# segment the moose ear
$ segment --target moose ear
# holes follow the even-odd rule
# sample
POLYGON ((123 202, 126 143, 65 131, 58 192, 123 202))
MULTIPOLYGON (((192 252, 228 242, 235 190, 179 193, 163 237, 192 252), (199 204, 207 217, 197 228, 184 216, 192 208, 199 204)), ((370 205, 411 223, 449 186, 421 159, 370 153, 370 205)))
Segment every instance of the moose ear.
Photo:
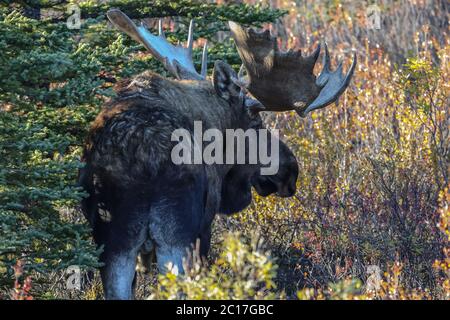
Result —
POLYGON ((226 63, 222 61, 216 61, 214 66, 213 75, 213 85, 217 94, 222 98, 228 101, 231 101, 235 99, 239 99, 240 87, 235 84, 237 77, 236 72, 226 63))

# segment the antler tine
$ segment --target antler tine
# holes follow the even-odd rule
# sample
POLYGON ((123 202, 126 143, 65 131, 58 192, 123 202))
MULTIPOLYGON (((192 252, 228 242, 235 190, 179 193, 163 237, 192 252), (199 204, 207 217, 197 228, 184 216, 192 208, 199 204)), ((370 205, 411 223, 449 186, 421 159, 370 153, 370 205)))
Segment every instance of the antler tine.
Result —
POLYGON ((306 116, 307 113, 317 109, 323 108, 338 100, 340 95, 345 91, 353 75, 357 61, 356 53, 353 54, 353 61, 346 75, 344 77, 342 72, 343 66, 343 61, 340 61, 335 71, 331 73, 329 54, 326 49, 326 53, 324 57, 324 66, 322 71, 317 80, 318 84, 322 88, 319 95, 303 112, 297 112, 302 116, 306 116))
POLYGON ((163 24, 162 19, 159 19, 158 22, 158 28, 159 36, 163 37, 164 38, 165 38, 165 34, 163 28, 163 24))
MULTIPOLYGON (((150 51, 153 56, 163 63, 167 70, 179 79, 204 80, 206 73, 205 67, 202 67, 201 74, 197 73, 192 60, 193 40, 193 33, 194 23, 192 19, 189 28, 187 47, 175 46, 168 42, 164 34, 163 28, 161 19, 158 24, 159 36, 154 35, 150 32, 142 25, 138 27, 134 23, 128 16, 118 9, 112 9, 107 12, 107 16, 111 23, 137 41, 141 43, 150 51)), ((203 57, 202 66, 206 66, 206 56, 204 52, 203 57)))
POLYGON ((232 79, 233 82, 240 87, 239 100, 240 98, 241 103, 243 103, 246 95, 246 88, 242 82, 244 71, 244 64, 241 64, 239 71, 237 75, 237 79, 232 79))
POLYGON ((188 52, 190 56, 192 56, 193 46, 193 35, 194 25, 194 21, 192 18, 190 21, 188 36, 187 45, 188 52))
MULTIPOLYGON (((241 64, 241 65, 238 72, 237 79, 233 79, 234 83, 240 87, 240 93, 239 95, 241 100, 244 101, 245 97, 247 93, 248 82, 245 81, 244 76, 245 68, 244 64, 241 64)), ((254 113, 256 113, 251 110, 254 110, 253 105, 248 106, 250 111, 254 113)), ((248 97, 247 100, 249 99, 248 97)))
POLYGON ((201 76, 205 78, 206 78, 207 74, 207 57, 208 53, 207 48, 207 42, 205 42, 203 49, 202 55, 201 72, 201 76))
POLYGON ((241 90, 246 91, 248 86, 248 81, 245 80, 243 74, 245 70, 245 68, 244 64, 241 64, 237 77, 238 78, 233 77, 232 80, 235 84, 241 88, 241 90))
POLYGON ((330 72, 330 57, 328 47, 326 42, 324 42, 325 53, 323 57, 323 66, 321 71, 319 75, 316 80, 316 84, 321 87, 325 86, 328 79, 326 75, 330 72))
POLYGON ((243 78, 245 70, 245 68, 244 64, 241 64, 238 74, 238 78, 241 79, 243 78))

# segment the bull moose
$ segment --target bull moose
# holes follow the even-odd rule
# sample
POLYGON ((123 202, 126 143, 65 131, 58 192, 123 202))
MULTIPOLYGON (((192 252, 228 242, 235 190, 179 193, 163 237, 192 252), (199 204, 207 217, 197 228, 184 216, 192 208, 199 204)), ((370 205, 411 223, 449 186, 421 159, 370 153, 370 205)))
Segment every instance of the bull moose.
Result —
MULTIPOLYGON (((200 254, 206 255, 209 249, 212 223, 216 213, 229 214, 239 212, 250 204, 252 197, 252 187, 262 196, 274 194, 285 198, 295 194, 298 171, 297 160, 286 145, 273 135, 268 140, 279 145, 277 152, 279 168, 274 175, 262 175, 260 170, 263 166, 261 162, 242 164, 175 164, 170 157, 175 143, 171 137, 174 130, 182 128, 193 134, 195 121, 201 121, 204 129, 213 129, 223 133, 229 129, 264 129, 259 112, 295 110, 301 117, 313 110, 327 106, 338 98, 348 85, 356 65, 356 56, 346 76, 342 75, 342 63, 334 72, 330 70, 330 58, 326 45, 323 70, 316 79, 313 69, 320 52, 320 46, 309 56, 303 57, 300 51, 281 52, 274 37, 268 31, 260 32, 244 28, 233 22, 228 23, 243 64, 238 74, 223 61, 215 61, 211 82, 207 80, 207 55, 206 44, 203 51, 201 73, 197 72, 192 61, 193 25, 191 20, 186 47, 172 45, 166 39, 160 22, 158 36, 153 35, 143 26, 137 26, 121 10, 113 9, 106 14, 112 24, 145 46, 176 79, 170 79, 151 72, 145 72, 131 79, 122 81, 117 87, 117 97, 106 104, 91 127, 83 153, 84 168, 79 172, 79 184, 89 193, 82 203, 83 213, 91 225, 96 244, 104 247, 100 259, 103 265, 100 269, 106 299, 132 299, 137 258, 154 252, 159 271, 164 272, 170 267, 183 273, 183 258, 192 244, 200 240, 200 254)), ((256 143, 262 138, 258 134, 256 143)), ((244 152, 249 153, 247 144, 244 152)))

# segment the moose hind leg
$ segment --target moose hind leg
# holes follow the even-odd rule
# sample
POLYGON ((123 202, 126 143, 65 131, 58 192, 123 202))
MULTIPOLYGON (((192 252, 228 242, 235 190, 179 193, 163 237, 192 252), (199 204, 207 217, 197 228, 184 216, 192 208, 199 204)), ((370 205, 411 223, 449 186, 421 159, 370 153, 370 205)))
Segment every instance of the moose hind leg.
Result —
POLYGON ((177 190, 169 195, 165 194, 159 201, 152 206, 150 216, 150 233, 155 242, 157 264, 160 273, 164 273, 171 271, 174 273, 184 273, 183 259, 199 237, 201 233, 202 225, 205 218, 204 197, 205 197, 204 186, 198 182, 183 190, 177 190))
POLYGON ((132 290, 135 273, 136 254, 132 252, 121 252, 109 257, 105 263, 105 266, 101 268, 101 273, 105 296, 106 300, 129 300, 134 298, 133 290, 132 290))
POLYGON ((123 299, 129 300, 134 298, 133 289, 133 280, 135 275, 136 261, 138 253, 148 231, 146 220, 137 219, 132 212, 123 210, 126 214, 113 216, 112 222, 98 222, 94 228, 94 234, 98 245, 103 245, 103 251, 100 257, 100 261, 104 264, 100 269, 104 291, 105 298, 114 300, 123 299))

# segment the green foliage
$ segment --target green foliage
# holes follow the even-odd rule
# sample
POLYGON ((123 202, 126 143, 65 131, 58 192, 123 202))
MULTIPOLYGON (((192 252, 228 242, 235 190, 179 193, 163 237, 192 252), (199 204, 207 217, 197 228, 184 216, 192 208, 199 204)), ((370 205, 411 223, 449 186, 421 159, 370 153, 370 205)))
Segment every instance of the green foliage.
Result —
POLYGON ((75 43, 70 32, 61 24, 53 25, 27 18, 17 12, 2 8, 1 13, 0 45, 3 51, 0 72, 0 153, 0 266, 3 272, 0 281, 6 283, 12 280, 12 267, 19 258, 26 262, 25 269, 43 272, 62 269, 70 265, 97 266, 97 253, 88 236, 89 229, 73 212, 83 193, 74 183, 80 163, 78 159, 80 152, 79 147, 88 124, 92 119, 99 100, 92 93, 100 83, 94 77, 95 71, 80 67, 82 57, 77 56, 75 43))
MULTIPOLYGON (((273 21, 282 15, 283 11, 248 5, 219 5, 197 1, 177 0, 173 1, 155 1, 150 6, 148 1, 113 1, 105 3, 96 1, 83 1, 79 3, 83 20, 80 30, 67 29, 66 22, 68 15, 66 2, 40 1, 24 1, 0 6, 0 128, 0 284, 10 288, 14 280, 12 266, 20 259, 24 261, 24 273, 35 271, 46 273, 63 269, 70 265, 79 265, 83 267, 94 267, 98 265, 97 259, 99 252, 92 243, 89 229, 78 209, 79 203, 85 192, 75 185, 78 168, 82 166, 80 162, 81 148, 90 123, 94 118, 103 102, 114 95, 112 86, 119 80, 149 69, 165 74, 159 63, 146 54, 143 47, 109 26, 105 17, 106 11, 112 7, 120 8, 132 18, 173 17, 177 23, 175 30, 166 33, 171 41, 185 41, 190 18, 198 18, 195 36, 209 39, 210 66, 214 65, 212 59, 226 59, 238 65, 238 57, 230 42, 216 43, 216 31, 228 29, 224 21, 231 19, 247 24, 273 21), (40 7, 41 19, 31 18, 29 12, 37 12, 40 7), (45 15, 48 9, 58 12, 56 16, 45 15)), ((199 58, 201 49, 195 49, 195 58, 199 58)))

